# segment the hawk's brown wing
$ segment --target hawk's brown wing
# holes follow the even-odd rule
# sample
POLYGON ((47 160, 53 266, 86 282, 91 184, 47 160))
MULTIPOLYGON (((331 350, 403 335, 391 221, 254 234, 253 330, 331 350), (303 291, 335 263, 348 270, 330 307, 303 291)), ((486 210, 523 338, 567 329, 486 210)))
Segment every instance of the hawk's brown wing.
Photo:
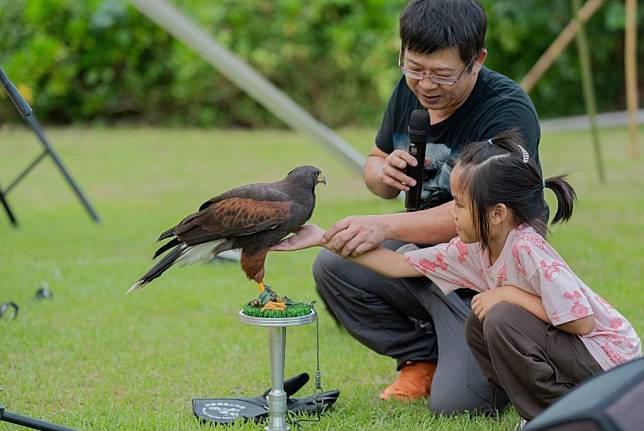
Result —
POLYGON ((188 245, 192 245, 213 240, 254 234, 263 231, 273 229, 290 218, 290 202, 286 200, 281 201, 257 200, 251 198, 231 197, 216 202, 198 212, 187 217, 175 227, 174 233, 180 241, 188 245))

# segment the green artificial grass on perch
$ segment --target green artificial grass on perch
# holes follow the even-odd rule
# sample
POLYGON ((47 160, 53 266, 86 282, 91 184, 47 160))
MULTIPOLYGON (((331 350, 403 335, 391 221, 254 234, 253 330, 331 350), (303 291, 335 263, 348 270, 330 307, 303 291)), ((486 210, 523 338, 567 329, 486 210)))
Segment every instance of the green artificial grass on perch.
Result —
POLYGON ((242 311, 245 315, 254 317, 267 318, 288 318, 305 316, 311 314, 314 307, 314 302, 310 303, 298 302, 292 300, 285 296, 283 297, 278 296, 267 284, 264 290, 257 299, 254 299, 245 304, 242 311))

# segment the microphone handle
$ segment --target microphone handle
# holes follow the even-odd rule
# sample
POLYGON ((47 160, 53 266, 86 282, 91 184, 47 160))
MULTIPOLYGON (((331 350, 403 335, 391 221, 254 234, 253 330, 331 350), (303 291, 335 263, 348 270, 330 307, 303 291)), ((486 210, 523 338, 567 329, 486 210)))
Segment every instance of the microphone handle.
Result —
POLYGON ((409 149, 409 153, 414 156, 417 162, 417 166, 408 166, 406 174, 416 181, 416 185, 410 188, 405 197, 405 207, 407 211, 418 211, 421 207, 422 179, 423 178, 426 146, 425 142, 419 143, 410 142, 409 149))

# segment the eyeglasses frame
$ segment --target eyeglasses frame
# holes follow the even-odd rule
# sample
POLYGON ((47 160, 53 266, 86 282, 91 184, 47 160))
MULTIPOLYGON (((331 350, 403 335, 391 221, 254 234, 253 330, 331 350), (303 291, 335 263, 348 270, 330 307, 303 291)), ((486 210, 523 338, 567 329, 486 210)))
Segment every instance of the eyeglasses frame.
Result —
POLYGON ((455 77, 445 78, 430 74, 429 72, 425 70, 419 73, 415 71, 411 70, 403 65, 403 54, 404 47, 399 50, 398 65, 402 72, 405 76, 418 81, 422 81, 423 79, 428 78, 435 84, 445 86, 453 86, 457 84, 466 70, 467 70, 473 65, 475 58, 472 58, 465 68, 458 73, 455 77), (440 81, 436 82, 437 77, 440 81), (449 81, 445 80, 449 78, 449 81), (416 76, 420 75, 420 77, 416 76))

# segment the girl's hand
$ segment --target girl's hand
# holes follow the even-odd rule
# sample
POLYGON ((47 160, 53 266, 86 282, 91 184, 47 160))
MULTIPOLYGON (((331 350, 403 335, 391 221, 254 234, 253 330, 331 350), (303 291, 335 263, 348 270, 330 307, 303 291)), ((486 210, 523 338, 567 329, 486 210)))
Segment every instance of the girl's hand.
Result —
POLYGON ((471 305, 472 312, 482 321, 491 308, 495 305, 501 302, 507 302, 507 288, 511 288, 513 286, 504 286, 492 289, 491 289, 476 295, 472 298, 471 305))
POLYGON ((270 251, 295 251, 321 245, 322 238, 325 232, 325 231, 315 224, 304 224, 291 236, 284 239, 270 248, 270 251))
POLYGON ((482 321, 493 306, 501 302, 505 302, 517 305, 523 308, 547 324, 552 324, 544 308, 540 297, 534 294, 525 291, 514 285, 503 285, 503 286, 492 289, 476 295, 472 299, 471 307, 474 314, 482 321))

